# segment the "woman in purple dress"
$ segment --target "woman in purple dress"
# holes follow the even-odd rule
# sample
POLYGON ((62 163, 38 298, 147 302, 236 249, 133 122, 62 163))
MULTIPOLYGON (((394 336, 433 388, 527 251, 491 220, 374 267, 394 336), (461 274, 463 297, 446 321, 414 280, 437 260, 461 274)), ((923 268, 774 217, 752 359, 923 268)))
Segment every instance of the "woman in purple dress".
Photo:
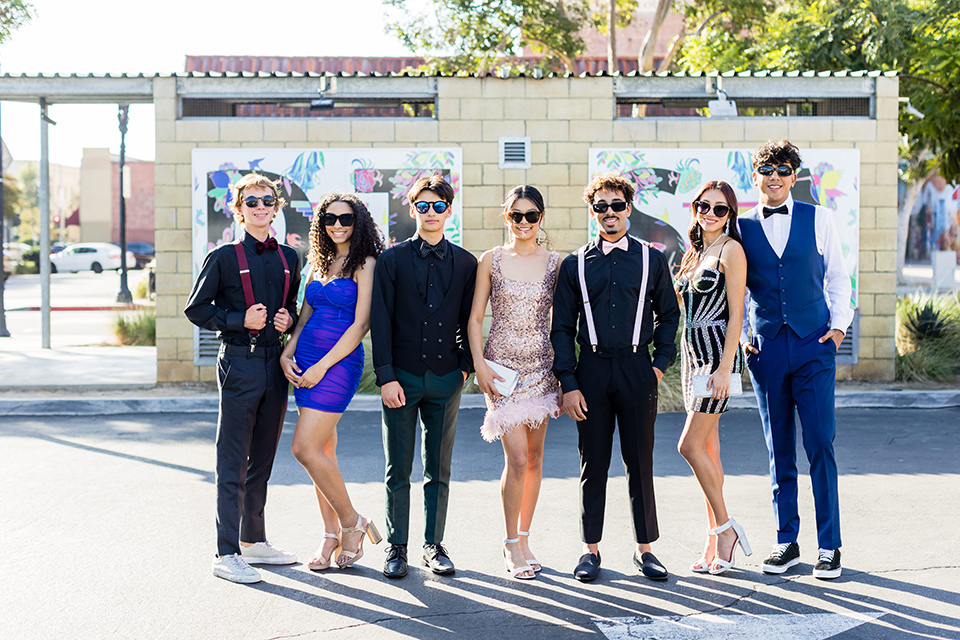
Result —
POLYGON ((298 323, 280 358, 285 375, 293 385, 299 414, 291 450, 313 480, 325 529, 324 540, 307 565, 312 570, 323 570, 335 563, 342 569, 359 560, 363 553, 362 542, 365 533, 375 545, 381 540, 374 524, 355 510, 347 493, 336 459, 337 423, 357 390, 363 368, 364 354, 361 341, 368 331, 375 261, 384 248, 380 233, 364 203, 356 195, 330 193, 317 206, 311 224, 308 260, 312 268, 305 285, 304 300, 298 323))

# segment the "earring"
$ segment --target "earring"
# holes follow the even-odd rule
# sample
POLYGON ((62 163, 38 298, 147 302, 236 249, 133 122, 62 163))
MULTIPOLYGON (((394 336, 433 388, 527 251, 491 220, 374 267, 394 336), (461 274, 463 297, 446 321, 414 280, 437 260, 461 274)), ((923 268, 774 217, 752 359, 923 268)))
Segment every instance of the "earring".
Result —
POLYGON ((545 236, 545 232, 543 231, 542 226, 538 228, 538 230, 536 238, 536 244, 538 245, 542 244, 542 241, 545 236))

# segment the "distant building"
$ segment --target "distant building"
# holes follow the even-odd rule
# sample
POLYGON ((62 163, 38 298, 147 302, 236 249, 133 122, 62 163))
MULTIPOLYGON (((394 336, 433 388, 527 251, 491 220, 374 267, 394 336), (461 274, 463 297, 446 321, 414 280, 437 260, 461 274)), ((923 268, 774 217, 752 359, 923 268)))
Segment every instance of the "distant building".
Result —
MULTIPOLYGON (((80 240, 86 242, 119 242, 119 156, 110 153, 109 149, 97 148, 86 148, 83 152, 80 174, 80 240)), ((126 238, 128 242, 136 241, 153 243, 155 235, 154 212, 154 162, 126 157, 124 172, 124 192, 126 203, 126 238)))

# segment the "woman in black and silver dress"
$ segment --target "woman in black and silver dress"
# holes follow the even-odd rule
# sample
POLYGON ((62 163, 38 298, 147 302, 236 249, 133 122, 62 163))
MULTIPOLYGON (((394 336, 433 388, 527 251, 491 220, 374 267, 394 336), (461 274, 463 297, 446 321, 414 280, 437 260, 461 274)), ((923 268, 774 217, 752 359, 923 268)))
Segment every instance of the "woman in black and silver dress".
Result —
POLYGON ((732 375, 740 376, 743 370, 743 359, 739 349, 740 332, 742 327, 747 264, 736 222, 738 205, 734 189, 723 181, 709 181, 702 186, 692 204, 692 218, 688 233, 690 245, 683 257, 676 282, 678 296, 684 311, 684 330, 681 343, 682 381, 687 419, 678 446, 679 451, 691 467, 704 493, 709 524, 707 541, 702 557, 691 566, 693 572, 719 574, 734 566, 734 548, 738 544, 747 556, 751 551, 742 527, 728 516, 723 497, 723 471, 720 459, 718 426, 720 414, 726 411, 732 375), (708 375, 707 397, 694 397, 693 375, 708 375))

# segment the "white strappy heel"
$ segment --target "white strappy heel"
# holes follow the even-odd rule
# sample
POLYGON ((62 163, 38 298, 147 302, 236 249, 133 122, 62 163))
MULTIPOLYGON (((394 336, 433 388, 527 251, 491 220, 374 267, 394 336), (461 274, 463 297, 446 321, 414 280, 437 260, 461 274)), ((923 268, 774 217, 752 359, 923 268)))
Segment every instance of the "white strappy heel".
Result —
POLYGON ((326 532, 323 538, 337 540, 337 545, 326 559, 322 556, 323 546, 323 542, 318 548, 307 564, 308 569, 312 571, 321 571, 329 568, 341 547, 339 534, 326 532))
MULTIPOLYGON (((535 573, 539 573, 542 569, 541 563, 534 557, 528 557, 525 555, 524 557, 535 573)), ((518 531, 519 536, 530 537, 530 531, 518 531)))
POLYGON ((735 557, 736 547, 738 544, 746 557, 752 555, 752 551, 746 537, 744 529, 734 520, 731 517, 728 521, 712 530, 713 534, 718 535, 724 531, 732 527, 737 535, 737 537, 731 549, 730 561, 723 560, 719 555, 714 558, 710 566, 709 572, 712 576, 724 573, 735 565, 735 557))
MULTIPOLYGON (((695 573, 709 573, 711 562, 707 557, 705 552, 699 560, 695 561, 690 567, 690 570, 695 573)), ((706 531, 708 538, 715 535, 713 528, 708 527, 706 531)))
POLYGON ((505 566, 507 572, 511 573, 514 578, 522 580, 531 580, 536 578, 536 573, 532 567, 528 564, 514 567, 511 568, 509 558, 508 558, 506 545, 511 544, 515 544, 519 542, 519 537, 511 539, 504 539, 503 553, 505 566), (520 575, 527 572, 533 575, 520 575))

